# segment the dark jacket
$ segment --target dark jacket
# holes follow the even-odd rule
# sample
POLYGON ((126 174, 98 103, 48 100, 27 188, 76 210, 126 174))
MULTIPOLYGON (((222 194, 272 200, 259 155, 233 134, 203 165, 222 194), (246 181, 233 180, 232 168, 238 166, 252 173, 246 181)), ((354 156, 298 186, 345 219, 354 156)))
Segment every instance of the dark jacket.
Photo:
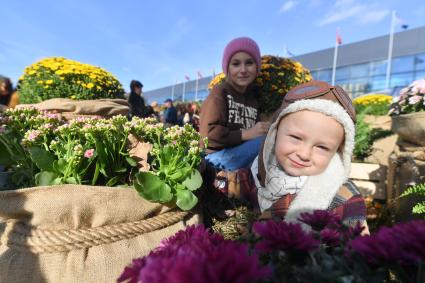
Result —
POLYGON ((164 117, 165 123, 170 123, 168 124, 176 125, 177 123, 177 111, 175 107, 174 106, 170 106, 172 107, 166 109, 164 112, 164 117))
POLYGON ((136 116, 142 118, 147 117, 147 107, 146 107, 144 99, 141 96, 134 92, 131 92, 129 98, 128 97, 128 102, 130 106, 130 115, 132 116, 136 116))

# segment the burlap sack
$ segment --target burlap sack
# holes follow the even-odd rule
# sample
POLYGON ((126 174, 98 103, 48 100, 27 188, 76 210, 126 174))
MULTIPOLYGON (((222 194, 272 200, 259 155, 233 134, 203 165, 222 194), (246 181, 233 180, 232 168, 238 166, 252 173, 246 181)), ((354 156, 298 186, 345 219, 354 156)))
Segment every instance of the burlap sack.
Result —
POLYGON ((129 106, 127 101, 123 99, 109 99, 87 100, 80 100, 80 101, 63 98, 54 98, 35 104, 21 104, 16 107, 19 108, 32 106, 38 109, 57 113, 61 114, 66 119, 72 119, 81 116, 101 116, 107 118, 120 114, 126 116, 129 112, 129 106))
POLYGON ((410 186, 420 184, 425 182, 425 147, 419 147, 400 140, 389 158, 389 163, 387 185, 387 195, 390 202, 394 204, 392 207, 396 222, 422 218, 417 214, 412 214, 412 208, 417 202, 424 200, 414 195, 401 198, 397 198, 410 186))
POLYGON ((414 113, 404 114, 396 116, 392 116, 392 124, 391 128, 393 132, 397 133, 402 140, 421 146, 425 146, 425 112, 418 112, 414 113))
POLYGON ((125 267, 135 258, 143 256, 159 244, 161 240, 174 234, 187 225, 200 223, 199 215, 195 215, 158 204, 151 203, 141 198, 134 189, 75 185, 54 186, 30 188, 11 191, 0 192, 0 282, 86 282, 115 282, 125 267))

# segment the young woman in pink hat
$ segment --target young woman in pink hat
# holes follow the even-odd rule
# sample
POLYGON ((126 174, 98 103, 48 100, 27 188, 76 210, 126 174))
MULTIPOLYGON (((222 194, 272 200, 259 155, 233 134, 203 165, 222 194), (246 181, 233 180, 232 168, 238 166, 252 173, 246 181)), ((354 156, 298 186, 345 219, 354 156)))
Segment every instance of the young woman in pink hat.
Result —
POLYGON ((261 56, 259 48, 255 41, 247 37, 240 37, 229 42, 224 50, 222 62, 223 71, 226 75, 226 80, 213 88, 201 107, 200 122, 200 131, 201 135, 208 138, 207 154, 206 159, 213 167, 226 170, 236 170, 242 168, 249 168, 252 162, 258 153, 260 146, 269 127, 269 123, 259 121, 258 102, 258 89, 254 86, 254 82, 261 68, 261 56))

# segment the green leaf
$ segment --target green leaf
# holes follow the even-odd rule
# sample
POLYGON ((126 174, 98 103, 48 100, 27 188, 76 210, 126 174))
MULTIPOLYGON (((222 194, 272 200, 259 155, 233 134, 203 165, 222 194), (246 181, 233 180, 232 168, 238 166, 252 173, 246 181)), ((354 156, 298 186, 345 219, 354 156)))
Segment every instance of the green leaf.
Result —
POLYGON ((62 158, 59 159, 54 161, 53 163, 53 167, 56 172, 60 172, 61 173, 65 172, 67 165, 68 165, 66 160, 62 158))
POLYGON ((65 183, 72 184, 78 184, 77 179, 76 181, 75 177, 68 177, 65 181, 67 182, 65 183))
POLYGON ((100 167, 99 162, 96 162, 95 172, 94 172, 92 180, 92 185, 95 185, 99 176, 99 169, 100 167))
POLYGON ((35 182, 37 186, 40 186, 51 185, 55 184, 55 180, 58 176, 56 173, 47 171, 43 171, 38 173, 35 175, 35 182))
POLYGON ((51 153, 40 147, 34 146, 33 146, 28 149, 32 160, 41 171, 54 171, 53 165, 56 160, 56 157, 51 153))
POLYGON ((194 191, 201 187, 202 183, 202 177, 199 171, 195 169, 194 169, 189 177, 188 177, 184 180, 182 184, 187 187, 190 191, 194 191))
POLYGON ((116 176, 112 178, 106 183, 106 186, 113 186, 118 182, 120 178, 119 176, 116 176))
POLYGON ((197 203, 198 202, 198 198, 190 191, 186 190, 177 190, 177 195, 176 193, 177 198, 176 205, 183 210, 189 210, 194 207, 197 203))
POLYGON ((425 213, 425 201, 418 203, 412 208, 412 213, 417 214, 421 214, 425 213))
POLYGON ((8 166, 14 164, 13 156, 12 155, 7 148, 5 144, 0 140, 0 164, 5 165, 3 166, 8 166))
POLYGON ((127 171, 127 168, 123 167, 122 167, 115 169, 114 172, 119 173, 123 173, 127 171))
POLYGON ((176 172, 170 175, 169 174, 169 178, 176 181, 182 177, 183 175, 181 171, 176 171, 176 172))
POLYGON ((136 179, 134 185, 139 194, 146 199, 151 201, 164 203, 169 202, 173 198, 173 194, 171 192, 171 188, 157 176, 152 174, 148 172, 138 172, 136 175, 136 179))
POLYGON ((133 167, 137 166, 137 162, 132 158, 128 156, 124 158, 126 159, 126 160, 129 165, 133 167))

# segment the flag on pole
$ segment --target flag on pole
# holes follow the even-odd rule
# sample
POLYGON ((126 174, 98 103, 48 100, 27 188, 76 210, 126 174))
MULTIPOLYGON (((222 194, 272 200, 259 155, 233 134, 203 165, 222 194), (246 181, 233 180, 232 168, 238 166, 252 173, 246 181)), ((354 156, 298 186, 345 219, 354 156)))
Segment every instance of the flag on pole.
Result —
POLYGON ((198 78, 201 79, 204 77, 202 75, 199 70, 197 73, 198 78))
POLYGON ((401 27, 403 29, 407 29, 409 25, 408 24, 406 21, 398 16, 396 12, 394 15, 394 25, 397 26, 401 27))
POLYGON ((336 31, 336 41, 338 45, 341 45, 342 43, 342 38, 339 32, 339 27, 336 31))
POLYGON ((184 76, 186 80, 190 81, 190 77, 187 75, 184 76))
POLYGON ((284 57, 289 58, 289 57, 293 57, 294 55, 292 52, 291 53, 285 44, 284 49, 284 53, 285 51, 284 57))
POLYGON ((336 31, 336 38, 334 52, 333 64, 332 71, 332 75, 331 84, 334 85, 335 83, 336 74, 336 70, 338 51, 338 46, 342 44, 342 38, 339 33, 339 28, 337 28, 336 31))

